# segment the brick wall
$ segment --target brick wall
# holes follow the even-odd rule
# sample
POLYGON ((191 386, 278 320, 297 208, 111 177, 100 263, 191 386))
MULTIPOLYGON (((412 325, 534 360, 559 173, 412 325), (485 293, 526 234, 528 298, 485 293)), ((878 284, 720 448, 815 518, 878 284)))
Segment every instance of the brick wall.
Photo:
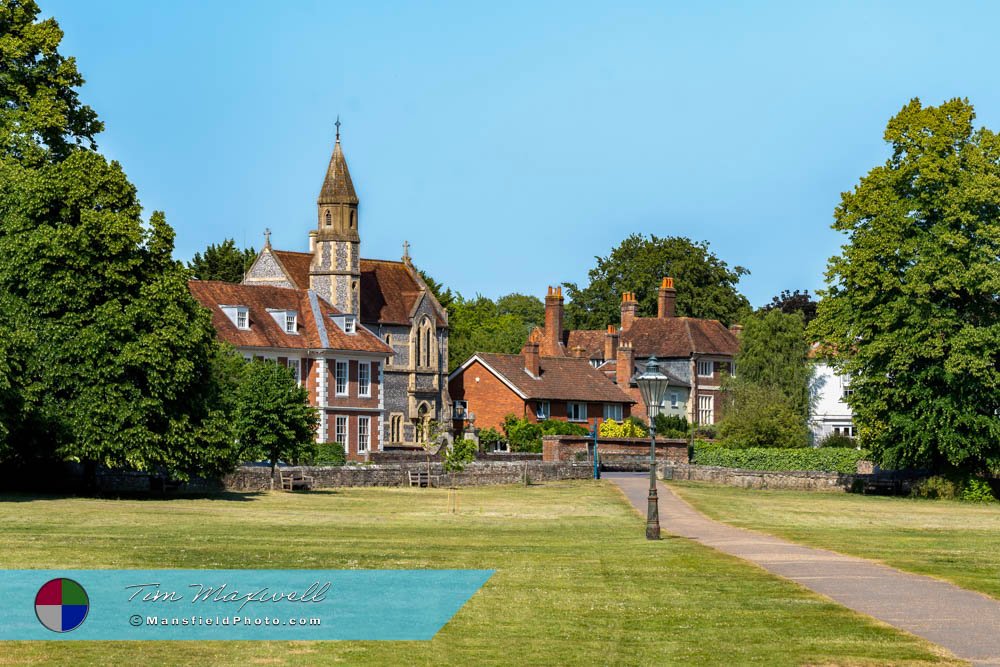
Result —
POLYGON ((494 428, 501 431, 504 417, 510 413, 520 417, 524 415, 524 401, 488 370, 477 360, 451 381, 449 385, 449 391, 453 400, 463 400, 467 401, 469 411, 475 414, 476 419, 475 424, 477 428, 494 428))
MULTIPOLYGON (((649 459, 650 441, 644 438, 599 438, 598 449, 601 460, 609 463, 630 460, 649 459)), ((588 448, 592 443, 592 439, 585 436, 544 436, 543 441, 543 461, 576 461, 588 456, 588 448)), ((656 439, 656 460, 661 461, 668 461, 687 464, 688 460, 688 441, 681 439, 656 439)))

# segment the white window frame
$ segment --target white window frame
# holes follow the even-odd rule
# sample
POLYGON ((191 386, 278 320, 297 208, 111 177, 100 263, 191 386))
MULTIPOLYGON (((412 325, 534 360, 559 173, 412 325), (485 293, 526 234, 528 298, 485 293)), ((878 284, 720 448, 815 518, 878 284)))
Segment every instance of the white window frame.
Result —
POLYGON ((710 395, 698 395, 698 421, 699 425, 709 425, 714 424, 714 396, 710 395))
POLYGON ((250 328, 249 323, 249 309, 244 307, 236 307, 236 325, 239 330, 247 330, 250 328))
POLYGON ((302 373, 302 359, 290 358, 287 361, 287 366, 291 369, 298 385, 302 386, 303 382, 302 373))
POLYGON ((588 420, 587 411, 587 404, 584 402, 567 402, 567 420, 573 422, 585 422, 588 420), (575 417, 571 416, 571 413, 577 413, 575 417), (576 406, 575 411, 571 406, 576 406))
POLYGON ((623 411, 621 403, 605 403, 603 409, 603 415, 605 420, 610 419, 620 422, 623 420, 623 411))
POLYGON ((349 362, 347 361, 336 360, 334 366, 335 392, 335 396, 349 396, 349 362), (343 367, 343 390, 341 390, 341 375, 340 371, 343 367))
POLYGON ((286 311, 284 314, 284 325, 285 333, 292 334, 297 334, 297 314, 293 311, 286 311))
POLYGON ((714 374, 714 360, 699 360, 697 363, 697 375, 700 377, 712 377, 714 374), (707 372, 703 371, 707 370, 707 372))
POLYGON ((369 452, 371 445, 371 431, 370 426, 371 420, 371 416, 358 416, 358 434, 357 451, 359 454, 369 452))
POLYGON ((670 392, 670 407, 674 409, 679 408, 679 392, 670 392))
POLYGON ((536 419, 541 420, 546 420, 550 418, 551 412, 551 406, 549 401, 536 401, 535 414, 536 419))
POLYGON ((349 424, 348 417, 343 415, 337 415, 335 418, 335 433, 334 442, 341 444, 344 448, 346 454, 348 451, 349 424))
POLYGON ((367 362, 358 362, 358 381, 359 397, 371 397, 371 379, 372 373, 371 364, 367 362))
POLYGON ((344 320, 344 329, 345 333, 350 334, 356 334, 356 322, 355 318, 351 317, 346 317, 344 320))

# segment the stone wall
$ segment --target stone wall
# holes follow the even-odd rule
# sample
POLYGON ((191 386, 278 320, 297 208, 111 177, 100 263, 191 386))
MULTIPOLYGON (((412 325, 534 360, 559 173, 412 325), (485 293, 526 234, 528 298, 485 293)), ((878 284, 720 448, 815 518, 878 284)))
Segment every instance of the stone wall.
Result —
MULTIPOLYGON (((644 469, 648 471, 650 444, 647 438, 598 438, 599 457, 603 465, 620 469, 644 469)), ((589 458, 589 450, 593 442, 589 436, 558 436, 543 436, 543 461, 583 461, 589 458)), ((683 439, 658 439, 656 441, 656 460, 687 464, 688 460, 688 441, 683 439)))
POLYGON ((659 465, 659 475, 665 479, 702 481, 737 487, 759 489, 779 489, 821 491, 849 491, 856 480, 863 480, 865 476, 813 471, 761 471, 720 467, 669 463, 659 465))
MULTIPOLYGON (((550 481, 568 479, 588 479, 592 477, 592 469, 587 463, 525 461, 521 462, 477 462, 467 465, 463 472, 445 473, 442 464, 432 462, 429 467, 434 487, 469 486, 524 483, 526 475, 530 482, 550 481)), ((384 487, 409 486, 409 472, 426 472, 429 466, 424 462, 377 465, 314 467, 296 467, 282 468, 284 472, 295 471, 313 477, 313 488, 364 487, 380 486, 384 487)), ((249 492, 272 489, 269 467, 261 466, 244 466, 223 479, 224 490, 249 492)))

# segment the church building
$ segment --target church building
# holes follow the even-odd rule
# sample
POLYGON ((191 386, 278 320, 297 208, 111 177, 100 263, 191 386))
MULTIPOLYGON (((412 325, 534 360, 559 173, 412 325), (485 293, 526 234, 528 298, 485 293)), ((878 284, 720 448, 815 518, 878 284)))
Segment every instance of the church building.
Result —
POLYGON ((334 306, 339 312, 357 317, 361 325, 389 346, 393 353, 384 368, 383 387, 384 419, 381 441, 386 445, 417 445, 431 437, 433 422, 450 423, 451 405, 447 384, 448 356, 448 316, 414 267, 406 244, 401 262, 361 258, 359 202, 341 145, 338 120, 336 141, 317 201, 316 227, 309 232, 309 252, 275 250, 267 242, 245 276, 244 284, 311 290, 334 306))

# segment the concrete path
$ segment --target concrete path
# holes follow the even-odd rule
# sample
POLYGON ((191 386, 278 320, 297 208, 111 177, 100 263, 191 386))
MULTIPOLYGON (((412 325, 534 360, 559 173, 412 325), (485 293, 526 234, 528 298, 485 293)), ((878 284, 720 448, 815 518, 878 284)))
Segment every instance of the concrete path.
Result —
MULTIPOLYGON (((926 576, 910 574, 866 560, 820 549, 807 547, 760 533, 730 526, 705 517, 659 482, 658 487, 660 521, 664 532, 693 539, 722 552, 750 561, 775 574, 794 581, 843 605, 940 645, 959 657, 980 665, 1000 665, 1000 601, 926 576)), ((649 484, 648 474, 602 473, 603 477, 617 485, 636 509, 645 517, 649 484)))

